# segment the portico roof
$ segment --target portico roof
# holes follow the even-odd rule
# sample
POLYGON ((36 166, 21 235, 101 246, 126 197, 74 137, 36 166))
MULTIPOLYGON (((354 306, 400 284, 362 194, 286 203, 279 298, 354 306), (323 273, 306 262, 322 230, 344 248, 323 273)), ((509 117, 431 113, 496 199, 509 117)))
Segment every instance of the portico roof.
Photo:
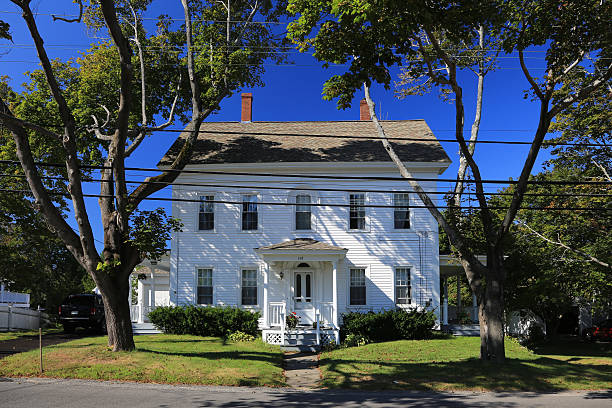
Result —
POLYGON ((310 238, 297 238, 295 239, 286 241, 257 248, 255 248, 255 252, 269 259, 282 260, 288 260, 292 259, 305 260, 307 256, 309 259, 324 259, 320 256, 330 256, 336 259, 343 258, 348 251, 348 249, 336 246, 310 238), (286 258, 287 255, 291 258, 286 258))
POLYGON ((347 249, 336 246, 309 238, 297 238, 292 240, 286 241, 279 243, 261 247, 255 249, 260 251, 275 250, 285 250, 290 249, 307 251, 308 250, 322 250, 343 251, 347 251, 347 249))

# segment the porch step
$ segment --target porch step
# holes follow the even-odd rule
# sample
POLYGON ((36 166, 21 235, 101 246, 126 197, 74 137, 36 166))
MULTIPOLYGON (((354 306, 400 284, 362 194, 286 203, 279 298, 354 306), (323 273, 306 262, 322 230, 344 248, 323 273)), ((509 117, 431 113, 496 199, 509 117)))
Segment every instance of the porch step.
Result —
POLYGON ((480 328, 479 324, 473 324, 465 325, 453 324, 447 326, 448 332, 456 336, 473 336, 475 337, 480 336, 480 328))
POLYGON ((157 334, 161 334, 161 331, 156 328, 152 323, 132 323, 133 334, 136 335, 144 335, 157 334))
POLYGON ((293 346, 285 345, 280 347, 282 351, 287 352, 310 352, 317 353, 320 351, 321 347, 316 345, 295 345, 293 346))

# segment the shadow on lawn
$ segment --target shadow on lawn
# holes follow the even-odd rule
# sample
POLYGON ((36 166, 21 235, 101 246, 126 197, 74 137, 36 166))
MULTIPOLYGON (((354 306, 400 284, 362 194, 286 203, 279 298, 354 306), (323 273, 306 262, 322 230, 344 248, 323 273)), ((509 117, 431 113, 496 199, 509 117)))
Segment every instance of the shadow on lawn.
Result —
POLYGON ((192 358, 194 357, 212 360, 227 359, 238 360, 242 360, 246 363, 249 361, 260 361, 278 365, 281 360, 281 356, 276 353, 271 353, 252 351, 233 351, 203 352, 184 352, 162 351, 149 349, 145 347, 139 347, 137 351, 142 352, 160 355, 183 357, 188 357, 192 358))
POLYGON ((612 342, 587 342, 577 336, 565 336, 554 340, 537 348, 534 352, 539 355, 575 356, 576 357, 607 357, 612 358, 612 342))
POLYGON ((570 364, 564 361, 543 357, 531 360, 507 359, 506 364, 501 367, 475 358, 456 362, 434 363, 416 363, 404 362, 398 363, 381 361, 347 360, 338 359, 328 360, 321 359, 321 366, 325 366, 328 378, 323 381, 323 386, 335 388, 432 390, 445 388, 503 390, 561 391, 569 389, 564 382, 581 382, 583 388, 587 388, 596 382, 610 384, 612 377, 612 365, 580 364, 570 364), (557 384, 552 384, 547 380, 556 379, 557 384), (370 365, 364 369, 363 364, 370 365))

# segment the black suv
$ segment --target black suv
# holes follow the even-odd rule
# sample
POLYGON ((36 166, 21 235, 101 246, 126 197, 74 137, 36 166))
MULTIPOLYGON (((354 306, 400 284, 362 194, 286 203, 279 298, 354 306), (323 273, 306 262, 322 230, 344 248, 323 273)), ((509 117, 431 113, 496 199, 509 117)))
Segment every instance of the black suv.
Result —
POLYGON ((102 333, 106 333, 106 323, 103 303, 101 295, 93 294, 77 294, 68 296, 62 303, 59 309, 59 316, 60 322, 63 326, 65 333, 72 333, 78 327, 89 328, 94 329, 102 333))

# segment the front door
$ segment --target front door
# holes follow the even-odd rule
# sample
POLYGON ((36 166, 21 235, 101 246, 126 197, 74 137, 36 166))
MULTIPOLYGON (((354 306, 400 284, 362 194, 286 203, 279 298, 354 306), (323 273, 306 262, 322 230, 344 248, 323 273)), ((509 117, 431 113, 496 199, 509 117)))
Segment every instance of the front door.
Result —
POLYGON ((312 271, 294 271, 293 288, 293 304, 294 310, 300 317, 300 325, 312 325, 315 319, 314 302, 313 296, 315 292, 314 287, 314 275, 312 271))

